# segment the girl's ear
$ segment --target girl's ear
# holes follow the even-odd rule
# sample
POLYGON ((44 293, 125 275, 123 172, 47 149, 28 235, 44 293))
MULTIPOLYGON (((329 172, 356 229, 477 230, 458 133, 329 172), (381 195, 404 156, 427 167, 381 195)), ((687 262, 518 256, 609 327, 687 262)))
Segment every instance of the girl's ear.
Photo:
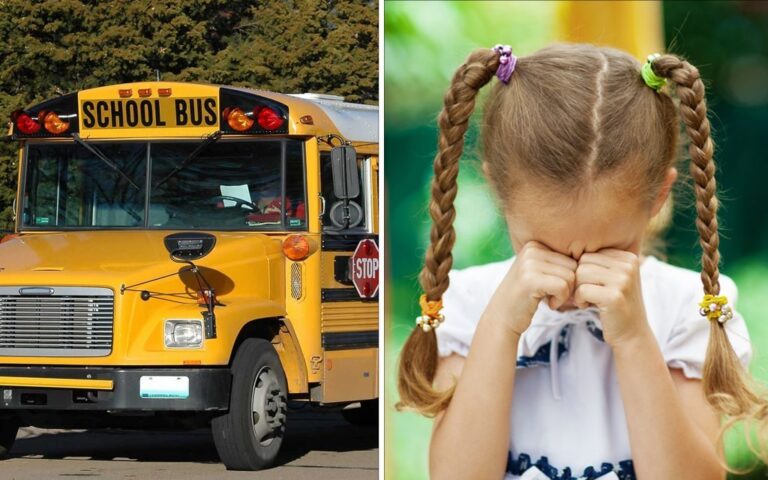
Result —
POLYGON ((678 176, 677 168, 671 166, 667 171, 665 178, 653 205, 651 212, 651 217, 657 215, 665 203, 678 176))

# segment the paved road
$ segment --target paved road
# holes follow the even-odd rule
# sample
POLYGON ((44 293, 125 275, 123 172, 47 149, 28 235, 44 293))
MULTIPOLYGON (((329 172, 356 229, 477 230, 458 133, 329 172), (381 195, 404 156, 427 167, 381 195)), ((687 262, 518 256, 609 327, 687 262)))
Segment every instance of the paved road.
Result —
POLYGON ((288 430, 278 467, 259 472, 228 472, 218 459, 210 433, 206 429, 187 432, 142 432, 107 430, 78 431, 70 430, 46 430, 27 428, 21 430, 9 459, 0 462, 0 480, 90 479, 169 479, 200 480, 227 479, 292 480, 308 479, 317 480, 378 479, 378 432, 376 427, 364 427, 349 425, 337 412, 298 411, 289 416, 288 430))

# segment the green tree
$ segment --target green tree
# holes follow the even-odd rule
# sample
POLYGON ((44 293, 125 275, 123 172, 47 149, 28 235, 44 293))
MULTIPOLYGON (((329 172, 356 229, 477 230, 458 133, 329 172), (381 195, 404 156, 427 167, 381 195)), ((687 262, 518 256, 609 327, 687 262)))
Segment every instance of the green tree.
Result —
MULTIPOLYGON (((291 0, 269 1, 241 0, 169 0, 162 2, 147 0, 48 0, 42 1, 0 0, 0 116, 9 119, 11 111, 69 92, 102 85, 155 79, 158 71, 162 79, 243 86, 290 93, 313 92, 343 95, 348 101, 374 103, 378 100, 378 19, 377 2, 370 0, 291 0)), ((15 195, 17 172, 16 143, 2 143, 0 147, 0 227, 8 227, 12 217, 11 203, 15 195)))

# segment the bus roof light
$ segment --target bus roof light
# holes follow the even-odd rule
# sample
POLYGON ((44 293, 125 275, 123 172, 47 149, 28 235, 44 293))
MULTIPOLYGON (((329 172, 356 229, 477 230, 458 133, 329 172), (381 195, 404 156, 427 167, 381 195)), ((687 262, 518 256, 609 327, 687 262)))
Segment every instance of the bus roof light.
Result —
POLYGON ((284 124, 284 120, 278 112, 269 107, 257 107, 254 111, 255 116, 256 115, 259 126, 265 130, 272 131, 279 128, 284 124))
POLYGON ((138 92, 139 96, 142 97, 149 97, 152 95, 152 91, 151 88, 145 88, 143 89, 139 89, 138 92))
POLYGON ((229 126, 235 131, 242 132, 249 130, 253 126, 254 122, 253 118, 250 118, 239 106, 234 108, 228 108, 224 110, 223 115, 226 119, 229 126))
POLYGON ((170 88, 159 88, 158 91, 159 96, 164 97, 171 96, 172 92, 172 89, 170 88))
POLYGON ((70 122, 63 120, 54 112, 47 112, 44 116, 43 122, 46 130, 53 134, 60 134, 64 133, 68 130, 70 126, 70 122))
POLYGON ((301 117, 300 118, 300 123, 302 124, 309 125, 314 125, 313 118, 311 115, 305 115, 301 117))
POLYGON ((37 120, 32 118, 28 113, 21 111, 17 111, 12 114, 12 119, 15 124, 17 129, 22 133, 27 135, 36 134, 41 130, 42 126, 37 120))
POLYGON ((128 98, 132 96, 132 89, 119 89, 119 96, 122 98, 128 98))

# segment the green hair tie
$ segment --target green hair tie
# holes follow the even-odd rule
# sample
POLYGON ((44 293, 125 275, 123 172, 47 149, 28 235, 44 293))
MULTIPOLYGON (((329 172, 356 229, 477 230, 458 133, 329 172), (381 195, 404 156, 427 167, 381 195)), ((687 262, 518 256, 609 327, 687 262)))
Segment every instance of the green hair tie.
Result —
POLYGON ((667 83, 665 78, 659 76, 652 70, 652 63, 656 58, 660 57, 660 54, 656 53, 648 56, 647 61, 642 67, 641 72, 642 77, 647 86, 657 91, 658 91, 667 83))

